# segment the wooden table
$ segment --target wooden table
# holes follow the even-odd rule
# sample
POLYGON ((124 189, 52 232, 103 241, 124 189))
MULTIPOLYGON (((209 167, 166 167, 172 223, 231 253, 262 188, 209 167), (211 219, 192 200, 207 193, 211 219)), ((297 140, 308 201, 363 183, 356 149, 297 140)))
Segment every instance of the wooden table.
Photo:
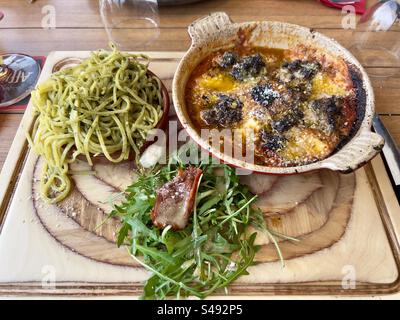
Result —
MULTIPOLYGON (((38 0, 31 4, 27 1, 0 0, 0 10, 6 15, 0 22, 0 52, 21 52, 33 55, 47 55, 50 51, 59 50, 90 50, 107 47, 108 39, 99 12, 98 0, 38 0), (41 25, 43 17, 42 10, 45 5, 53 5, 56 11, 56 29, 50 30, 43 29, 41 25)), ((142 51, 160 50, 169 51, 187 51, 190 41, 187 31, 187 25, 195 19, 213 11, 225 11, 237 22, 253 20, 276 20, 299 24, 315 29, 337 40, 346 47, 350 46, 355 38, 352 30, 344 30, 341 26, 343 15, 340 10, 336 10, 320 5, 314 0, 209 0, 195 4, 160 8, 160 30, 159 39, 139 48, 136 43, 142 41, 145 34, 142 29, 133 29, 125 30, 126 43, 130 45, 128 49, 142 51)), ((398 102, 400 98, 400 68, 392 66, 385 66, 372 63, 365 66, 368 72, 375 68, 383 68, 397 71, 396 75, 384 81, 376 78, 372 78, 376 96, 376 109, 396 140, 400 145, 400 106, 398 102)), ((22 116, 21 114, 0 114, 0 167, 2 167, 22 116)), ((388 43, 399 40, 400 28, 396 28, 376 38, 377 43, 388 43)), ((370 0, 366 2, 370 5, 376 1, 370 0)))

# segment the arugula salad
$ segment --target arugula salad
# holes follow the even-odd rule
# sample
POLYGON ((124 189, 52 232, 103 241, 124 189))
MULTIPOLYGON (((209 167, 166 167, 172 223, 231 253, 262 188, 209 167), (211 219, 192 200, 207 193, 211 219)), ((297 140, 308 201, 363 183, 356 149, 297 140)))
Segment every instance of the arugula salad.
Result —
POLYGON ((139 264, 152 273, 151 277, 145 283, 142 299, 156 299, 179 298, 193 296, 203 299, 214 292, 224 290, 228 292, 227 286, 240 276, 247 274, 248 267, 253 265, 258 247, 255 243, 256 232, 250 232, 249 227, 266 233, 274 244, 283 262, 276 237, 286 237, 275 233, 267 227, 261 211, 251 205, 257 198, 239 180, 234 168, 211 160, 206 163, 192 164, 184 164, 180 156, 196 146, 188 142, 170 156, 169 163, 162 167, 155 167, 151 170, 143 171, 137 181, 127 188, 124 201, 118 205, 114 205, 114 210, 110 213, 110 217, 119 217, 122 223, 117 242, 118 246, 126 245, 131 255, 139 264))

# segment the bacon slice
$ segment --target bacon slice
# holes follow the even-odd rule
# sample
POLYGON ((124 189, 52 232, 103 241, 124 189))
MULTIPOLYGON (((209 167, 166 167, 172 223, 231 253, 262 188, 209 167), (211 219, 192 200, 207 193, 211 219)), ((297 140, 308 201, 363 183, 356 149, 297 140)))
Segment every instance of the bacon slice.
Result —
POLYGON ((162 186, 157 191, 156 203, 151 213, 151 218, 154 225, 160 228, 164 228, 169 225, 171 226, 173 230, 181 230, 185 228, 187 224, 193 208, 199 180, 202 174, 202 169, 191 166, 183 170, 179 170, 176 177, 162 186))

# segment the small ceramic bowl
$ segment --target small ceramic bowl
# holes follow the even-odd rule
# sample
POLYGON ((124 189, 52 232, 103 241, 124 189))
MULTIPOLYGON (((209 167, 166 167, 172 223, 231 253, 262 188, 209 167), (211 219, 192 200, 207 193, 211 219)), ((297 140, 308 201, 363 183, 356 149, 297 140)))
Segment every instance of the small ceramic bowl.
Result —
POLYGON ((374 114, 374 94, 369 78, 361 65, 351 53, 334 40, 310 29, 296 25, 280 22, 263 21, 257 22, 233 23, 225 12, 215 12, 192 23, 188 30, 192 40, 191 46, 180 62, 173 80, 173 101, 178 118, 192 139, 199 145, 224 162, 240 168, 248 169, 255 172, 273 174, 291 174, 311 171, 324 168, 344 172, 350 172, 358 168, 367 162, 380 152, 384 144, 383 138, 377 134, 371 131, 372 118, 374 114), (262 46, 285 49, 301 44, 321 49, 325 52, 341 57, 356 70, 359 77, 358 83, 363 93, 363 103, 359 103, 358 117, 356 128, 351 136, 341 148, 325 159, 305 165, 289 167, 271 167, 258 165, 234 158, 214 148, 204 139, 200 135, 191 122, 185 104, 185 89, 189 76, 199 63, 208 55, 216 50, 232 45, 237 38, 238 30, 251 30, 248 39, 248 43, 253 46, 262 46))
MULTIPOLYGON (((162 81, 155 73, 148 69, 147 74, 158 79, 161 85, 161 93, 163 100, 163 113, 159 121, 155 127, 156 129, 160 129, 164 130, 166 127, 168 122, 170 107, 170 99, 169 95, 168 90, 165 85, 162 81)), ((66 68, 72 67, 82 62, 83 59, 79 58, 75 58, 71 57, 72 58, 67 58, 63 59, 55 64, 52 69, 53 73, 57 72, 66 68)), ((145 141, 143 145, 140 150, 142 152, 155 141, 145 141)), ((106 159, 103 155, 100 155, 95 158, 98 162, 103 160, 103 158, 106 159)), ((86 156, 82 155, 81 160, 86 160, 86 156)), ((116 157, 119 155, 114 153, 112 156, 116 157)), ((131 155, 131 159, 134 159, 134 155, 131 155)), ((105 160, 106 163, 109 160, 105 160)))

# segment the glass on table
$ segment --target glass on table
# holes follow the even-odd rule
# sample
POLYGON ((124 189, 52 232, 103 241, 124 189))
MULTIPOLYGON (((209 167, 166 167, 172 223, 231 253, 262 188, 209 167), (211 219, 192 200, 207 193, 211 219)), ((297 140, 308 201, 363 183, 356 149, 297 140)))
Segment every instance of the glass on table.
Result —
POLYGON ((400 5, 400 0, 386 0, 379 1, 369 8, 361 18, 356 28, 353 33, 353 43, 350 47, 350 51, 356 56, 363 66, 368 67, 368 74, 373 77, 381 77, 383 78, 390 77, 398 73, 400 66, 400 38, 398 37, 399 27, 400 5))
POLYGON ((109 41, 115 43, 120 50, 138 50, 143 51, 159 37, 159 25, 158 4, 157 0, 99 0, 99 5, 101 17, 107 33, 109 41))

